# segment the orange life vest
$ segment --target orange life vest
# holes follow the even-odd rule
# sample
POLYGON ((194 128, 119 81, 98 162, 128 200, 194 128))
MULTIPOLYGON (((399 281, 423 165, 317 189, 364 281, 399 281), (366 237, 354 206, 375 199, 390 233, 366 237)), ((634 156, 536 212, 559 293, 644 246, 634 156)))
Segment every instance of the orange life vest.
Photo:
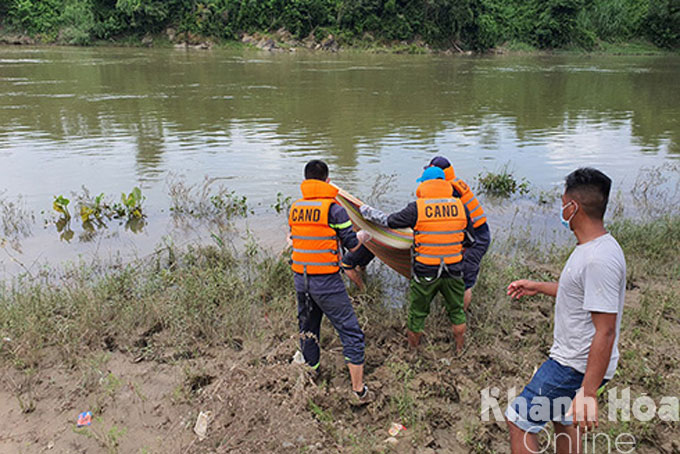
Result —
POLYGON ((460 199, 453 197, 450 183, 440 179, 424 181, 418 187, 416 192, 418 213, 417 220, 414 230, 414 260, 426 265, 448 265, 460 262, 463 258, 462 252, 463 248, 464 232, 467 225, 467 219, 463 203, 460 199))
POLYGON ((470 213, 471 220, 475 229, 481 226, 487 221, 483 208, 468 185, 462 180, 456 177, 455 172, 452 166, 450 166, 443 170, 446 178, 460 195, 461 200, 470 213))
POLYGON ((335 203, 334 199, 339 190, 328 183, 319 180, 307 179, 301 185, 303 198, 293 203, 289 213, 289 222, 293 246, 292 261, 292 268, 294 272, 302 274, 332 274, 338 272, 340 262, 338 238, 335 230, 329 226, 328 218, 331 205, 335 203))

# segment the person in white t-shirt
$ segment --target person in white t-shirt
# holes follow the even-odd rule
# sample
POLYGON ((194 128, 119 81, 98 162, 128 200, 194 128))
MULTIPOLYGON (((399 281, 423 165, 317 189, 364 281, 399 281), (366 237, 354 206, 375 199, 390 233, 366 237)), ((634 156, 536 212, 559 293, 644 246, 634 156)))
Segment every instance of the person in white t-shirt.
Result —
POLYGON ((568 175, 562 200, 561 222, 573 231, 578 243, 564 267, 558 283, 521 280, 510 283, 507 294, 515 299, 540 293, 556 297, 554 321, 554 340, 548 360, 541 366, 519 396, 508 407, 505 415, 509 426, 512 454, 539 453, 537 434, 549 420, 554 422, 557 454, 581 453, 581 434, 598 426, 597 391, 614 376, 619 357, 618 340, 624 303, 626 279, 626 265, 623 252, 617 241, 605 230, 603 221, 612 182, 604 173, 592 168, 581 168, 568 175))

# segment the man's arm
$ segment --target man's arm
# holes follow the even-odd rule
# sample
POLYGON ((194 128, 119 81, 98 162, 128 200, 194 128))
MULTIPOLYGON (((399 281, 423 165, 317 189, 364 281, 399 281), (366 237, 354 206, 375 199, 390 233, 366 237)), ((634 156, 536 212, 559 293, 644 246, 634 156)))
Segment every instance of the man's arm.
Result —
POLYGON ((361 215, 368 220, 379 225, 392 228, 404 228, 408 227, 413 228, 417 220, 417 206, 415 202, 411 202, 403 209, 395 213, 388 215, 380 210, 376 209, 365 204, 360 207, 361 215))
POLYGON ((363 217, 367 220, 379 225, 386 227, 388 226, 388 215, 381 210, 372 207, 364 203, 360 208, 360 212, 363 217))
POLYGON ((513 282, 508 286, 507 293, 511 298, 518 299, 524 296, 533 296, 539 293, 556 298, 558 287, 558 282, 539 282, 528 280, 518 280, 513 282))
POLYGON ((600 386, 607 369, 616 335, 616 324, 619 311, 619 306, 622 297, 621 292, 625 284, 625 271, 619 267, 615 260, 601 259, 587 263, 584 274, 584 294, 583 309, 589 312, 596 332, 590 350, 584 384, 586 391, 596 391, 600 386))
POLYGON ((617 313, 607 313, 591 312, 591 318, 595 327, 595 334, 591 345, 584 377, 581 388, 573 400, 567 416, 573 416, 573 424, 579 426, 585 431, 598 426, 598 414, 597 391, 601 385, 608 368, 616 336, 616 329, 617 313))
POLYGON ((388 216, 388 226, 391 228, 414 228, 417 222, 417 218, 418 212, 417 204, 415 201, 409 203, 405 208, 388 216))
POLYGON ((345 209, 338 205, 333 204, 329 211, 329 226, 335 230, 340 241, 343 247, 352 252, 356 251, 362 245, 352 227, 352 223, 345 209))
POLYGON ((350 249, 347 250, 350 252, 354 252, 358 250, 362 244, 361 242, 358 242, 356 246, 350 249))
POLYGON ((585 373, 581 388, 574 399, 570 412, 574 417, 574 424, 579 425, 585 430, 598 425, 597 390, 601 385, 609 365, 616 336, 616 326, 622 290, 625 284, 625 273, 618 261, 604 258, 588 263, 584 271, 584 296, 583 309, 590 312, 595 331, 595 335, 591 344, 585 373))
POLYGON ((610 362, 613 347, 616 337, 616 329, 617 313, 606 313, 592 312, 591 316, 595 329, 595 333, 588 357, 587 366, 583 382, 583 386, 586 396, 595 396, 597 391, 601 385, 610 362))

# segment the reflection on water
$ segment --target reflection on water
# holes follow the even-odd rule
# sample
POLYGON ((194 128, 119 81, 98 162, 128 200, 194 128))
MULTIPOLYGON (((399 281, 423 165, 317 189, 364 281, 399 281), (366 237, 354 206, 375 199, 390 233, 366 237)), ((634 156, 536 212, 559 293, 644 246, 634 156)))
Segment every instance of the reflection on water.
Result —
MULTIPOLYGON (((263 216, 278 193, 297 195, 304 162, 312 156, 328 160, 334 181, 362 194, 379 173, 400 175, 393 197, 395 205, 408 201, 421 166, 437 152, 452 158, 459 174, 472 181, 482 170, 495 170, 509 161, 517 174, 543 189, 559 183, 567 172, 579 165, 596 165, 614 177, 619 185, 632 185, 639 168, 680 156, 680 57, 489 57, 455 58, 435 56, 272 54, 250 51, 185 52, 172 49, 43 48, 0 47, 0 188, 12 195, 22 194, 35 212, 49 208, 53 195, 74 191, 84 185, 97 193, 117 194, 139 184, 147 195, 150 217, 144 243, 154 243, 167 232, 167 176, 171 171, 197 183, 207 176, 227 178, 231 189, 247 197, 257 216, 263 216)), ((139 242, 121 231, 121 241, 139 242)), ((45 241, 35 248, 45 249, 45 241)))

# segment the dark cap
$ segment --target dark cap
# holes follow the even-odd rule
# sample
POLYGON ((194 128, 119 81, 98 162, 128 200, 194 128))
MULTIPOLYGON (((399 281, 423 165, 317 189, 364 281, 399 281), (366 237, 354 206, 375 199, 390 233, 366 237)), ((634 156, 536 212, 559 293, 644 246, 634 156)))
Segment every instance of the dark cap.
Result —
POLYGON ((427 168, 433 166, 434 166, 438 167, 442 169, 445 169, 451 166, 451 165, 448 159, 442 156, 437 156, 432 159, 428 165, 423 168, 427 168))

